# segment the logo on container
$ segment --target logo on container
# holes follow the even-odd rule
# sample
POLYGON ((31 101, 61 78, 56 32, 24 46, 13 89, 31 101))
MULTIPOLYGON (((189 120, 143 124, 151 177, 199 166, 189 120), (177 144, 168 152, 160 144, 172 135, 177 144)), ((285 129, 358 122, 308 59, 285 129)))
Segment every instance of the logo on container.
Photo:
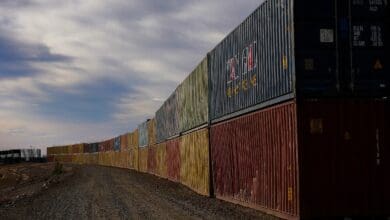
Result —
POLYGON ((234 95, 238 95, 242 91, 246 91, 253 87, 257 86, 257 76, 255 71, 257 67, 257 43, 258 42, 254 41, 248 45, 243 49, 241 53, 239 53, 228 59, 226 63, 226 70, 228 78, 227 83, 227 89, 226 94, 230 99, 234 95))

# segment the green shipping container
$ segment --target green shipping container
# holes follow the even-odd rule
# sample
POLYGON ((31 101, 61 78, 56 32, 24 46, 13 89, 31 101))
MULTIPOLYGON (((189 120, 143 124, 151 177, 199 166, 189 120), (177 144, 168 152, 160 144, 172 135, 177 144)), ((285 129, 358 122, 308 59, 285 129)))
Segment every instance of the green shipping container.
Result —
POLYGON ((208 121, 209 106, 208 103, 208 62, 206 56, 201 62, 195 69, 183 82, 178 92, 179 98, 179 105, 180 109, 179 114, 180 119, 179 122, 180 131, 183 132, 193 129, 207 123, 208 121))

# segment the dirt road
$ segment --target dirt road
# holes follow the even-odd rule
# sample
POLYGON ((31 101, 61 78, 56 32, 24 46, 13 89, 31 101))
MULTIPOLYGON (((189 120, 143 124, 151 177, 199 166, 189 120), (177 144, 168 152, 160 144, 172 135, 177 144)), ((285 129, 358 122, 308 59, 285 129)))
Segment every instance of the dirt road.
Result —
POLYGON ((259 212, 214 199, 199 196, 180 184, 173 183, 150 175, 122 169, 96 166, 79 166, 74 168, 73 176, 60 183, 33 197, 21 199, 11 206, 5 205, 0 205, 0 213, 1 219, 268 219, 276 219, 271 217, 263 215, 259 212))

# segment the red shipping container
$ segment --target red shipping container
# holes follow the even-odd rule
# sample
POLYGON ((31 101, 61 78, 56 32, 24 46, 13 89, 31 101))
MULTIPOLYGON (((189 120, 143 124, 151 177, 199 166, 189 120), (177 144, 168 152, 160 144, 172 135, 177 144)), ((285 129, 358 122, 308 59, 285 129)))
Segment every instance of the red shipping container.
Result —
POLYGON ((298 177, 296 104, 290 101, 289 103, 270 108, 223 123, 212 126, 210 140, 212 148, 212 163, 214 179, 214 191, 217 197, 238 203, 248 206, 253 206, 265 212, 285 218, 297 217, 299 208, 298 201, 298 177))
POLYGON ((176 139, 168 140, 166 143, 166 151, 167 175, 168 179, 175 182, 179 182, 180 180, 181 159, 180 156, 180 140, 181 139, 177 138, 176 139))
POLYGON ((390 134, 389 103, 384 101, 368 100, 309 100, 298 102, 292 101, 211 126, 210 140, 212 155, 214 190, 217 197, 230 201, 255 208, 286 219, 327 219, 333 217, 353 217, 390 216, 389 163, 390 134))

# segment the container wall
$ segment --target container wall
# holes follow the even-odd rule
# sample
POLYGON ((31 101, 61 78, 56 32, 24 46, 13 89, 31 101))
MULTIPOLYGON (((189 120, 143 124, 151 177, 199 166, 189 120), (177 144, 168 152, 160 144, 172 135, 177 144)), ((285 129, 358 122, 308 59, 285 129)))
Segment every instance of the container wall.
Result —
POLYGON ((144 147, 146 148, 139 148, 138 153, 139 151, 138 162, 138 169, 140 172, 147 173, 148 171, 148 151, 149 151, 148 147, 144 147))
POLYGON ((297 217, 299 213, 297 142, 296 104, 293 101, 273 107, 269 108, 222 123, 212 126, 210 139, 212 154, 212 161, 214 184, 214 191, 217 197, 259 209, 268 213, 274 214, 286 218, 297 217))
POLYGON ((208 129, 204 129, 185 135, 181 137, 180 146, 180 182, 185 185, 189 187, 200 194, 208 196, 210 195, 210 184, 209 151, 209 144, 208 129))
POLYGON ((390 134, 388 128, 389 116, 385 106, 389 104, 383 101, 367 100, 313 100, 303 102, 300 108, 300 166, 301 178, 300 182, 301 190, 301 214, 306 218, 327 218, 335 216, 358 216, 362 217, 375 216, 390 216, 389 205, 389 193, 388 186, 390 169, 388 159, 389 138, 390 134))
POLYGON ((157 137, 157 142, 159 143, 163 142, 167 139, 174 136, 179 134, 179 116, 178 97, 177 92, 178 94, 178 90, 180 90, 180 85, 174 92, 164 103, 156 113, 156 117, 157 137))
POLYGON ((147 122, 145 122, 141 124, 138 127, 139 137, 138 135, 139 139, 139 147, 144 147, 148 146, 148 126, 147 122))
POLYGON ((167 156, 166 143, 160 143, 162 144, 158 144, 155 146, 156 160, 156 171, 154 174, 160 177, 165 178, 167 177, 167 156))
POLYGON ((180 138, 175 138, 177 139, 173 139, 166 142, 166 154, 167 174, 167 178, 172 181, 177 182, 181 181, 180 180, 181 161, 180 154, 180 138))
POLYGON ((293 6, 292 1, 276 0, 271 1, 266 1, 238 27, 221 42, 210 54, 211 100, 211 119, 216 119, 229 114, 261 103, 266 104, 265 102, 280 97, 280 99, 287 99, 285 95, 294 93, 294 75, 293 36, 291 29, 293 22, 292 10, 293 6))
POLYGON ((153 145, 156 144, 156 121, 154 118, 152 119, 147 122, 148 132, 148 143, 149 145, 153 145))
POLYGON ((180 110, 179 115, 179 123, 180 131, 183 132, 195 128, 208 122, 208 116, 209 112, 208 101, 208 61, 206 56, 202 61, 195 69, 183 82, 178 93, 180 110))

